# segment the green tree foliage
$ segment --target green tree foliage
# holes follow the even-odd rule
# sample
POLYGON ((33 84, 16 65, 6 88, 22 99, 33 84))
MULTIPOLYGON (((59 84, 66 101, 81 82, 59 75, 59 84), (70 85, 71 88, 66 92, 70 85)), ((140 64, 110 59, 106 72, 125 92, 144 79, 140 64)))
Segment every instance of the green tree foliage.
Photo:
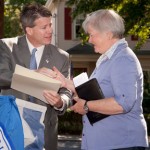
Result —
MULTIPOLYGON (((66 2, 67 6, 72 7, 74 8, 72 13, 72 17, 74 18, 81 14, 85 15, 93 11, 95 11, 99 9, 113 9, 117 12, 124 18, 125 22, 126 30, 125 35, 134 35, 139 37, 139 40, 136 46, 136 49, 139 49, 146 41, 150 36, 150 0, 69 0, 66 2)), ((85 37, 83 34, 81 36, 85 37)))
MULTIPOLYGON (((126 31, 125 35, 134 35, 139 37, 139 41, 137 44, 136 49, 139 49, 141 46, 149 38, 150 34, 150 0, 69 0, 65 3, 70 7, 74 7, 72 14, 73 18, 77 17, 78 15, 82 14, 85 16, 89 13, 96 10, 101 9, 113 9, 116 11, 124 18, 126 27, 126 31)), ((4 21, 4 36, 6 37, 10 37, 22 34, 21 25, 20 27, 19 18, 20 11, 23 5, 32 2, 36 1, 42 4, 45 4, 47 0, 4 0, 5 4, 4 21)), ((88 38, 82 32, 81 37, 83 40, 87 41, 88 38)))
POLYGON ((150 114, 150 71, 144 71, 144 98, 143 105, 144 113, 150 114))
MULTIPOLYGON (((4 6, 4 37, 10 37, 17 36, 23 34, 23 29, 22 31, 21 26, 19 20, 20 15, 20 11, 23 5, 31 2, 34 2, 34 0, 4 0, 5 5, 4 6)), ((36 0, 36 2, 38 2, 42 4, 45 4, 46 2, 46 0, 36 0)))

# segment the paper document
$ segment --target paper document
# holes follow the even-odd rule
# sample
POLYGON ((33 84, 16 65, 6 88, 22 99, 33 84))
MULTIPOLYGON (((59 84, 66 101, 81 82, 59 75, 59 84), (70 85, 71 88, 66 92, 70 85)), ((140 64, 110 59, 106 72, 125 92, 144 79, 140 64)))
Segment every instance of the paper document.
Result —
POLYGON ((75 86, 76 87, 88 81, 88 79, 89 81, 88 76, 86 72, 84 72, 82 73, 77 76, 73 78, 73 82, 75 86))
POLYGON ((43 90, 51 90, 58 91, 61 85, 61 82, 52 78, 49 77, 41 74, 32 70, 26 68, 18 65, 16 65, 15 71, 13 75, 11 86, 11 88, 24 93, 30 95, 39 99, 47 103, 43 95, 43 90))

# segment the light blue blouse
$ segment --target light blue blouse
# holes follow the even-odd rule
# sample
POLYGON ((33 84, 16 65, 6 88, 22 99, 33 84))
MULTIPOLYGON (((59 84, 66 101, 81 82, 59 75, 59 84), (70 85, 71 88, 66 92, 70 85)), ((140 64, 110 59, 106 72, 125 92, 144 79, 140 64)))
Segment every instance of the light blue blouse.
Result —
POLYGON ((122 41, 117 43, 115 49, 111 49, 109 54, 107 53, 108 58, 101 62, 99 66, 95 68, 90 78, 97 78, 98 81, 106 98, 114 97, 117 102, 123 107, 124 111, 123 114, 113 115, 95 123, 94 123, 92 127, 87 118, 85 114, 83 117, 83 124, 82 145, 82 149, 87 150, 109 150, 123 148, 128 147, 139 146, 148 147, 147 129, 145 120, 143 114, 142 104, 143 96, 143 74, 141 66, 136 56, 132 50, 128 46, 127 42, 123 38, 122 41))

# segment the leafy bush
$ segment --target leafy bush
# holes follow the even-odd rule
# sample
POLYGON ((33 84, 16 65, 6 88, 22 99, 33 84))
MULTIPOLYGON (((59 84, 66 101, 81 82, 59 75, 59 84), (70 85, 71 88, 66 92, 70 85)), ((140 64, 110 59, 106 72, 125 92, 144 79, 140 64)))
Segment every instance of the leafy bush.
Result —
POLYGON ((72 134, 77 135, 81 134, 82 128, 82 116, 78 114, 73 112, 73 111, 68 110, 64 115, 58 117, 59 121, 58 126, 58 133, 61 134, 72 134))
POLYGON ((145 119, 147 124, 148 135, 150 135, 150 114, 144 114, 145 119))

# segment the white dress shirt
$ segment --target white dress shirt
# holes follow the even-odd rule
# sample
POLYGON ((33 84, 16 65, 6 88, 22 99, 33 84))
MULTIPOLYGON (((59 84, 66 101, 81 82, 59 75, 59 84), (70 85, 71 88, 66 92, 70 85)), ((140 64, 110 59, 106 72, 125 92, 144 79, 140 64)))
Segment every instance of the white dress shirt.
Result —
POLYGON ((32 54, 32 50, 35 48, 37 49, 36 53, 35 54, 37 65, 37 69, 39 66, 40 62, 44 49, 45 46, 43 45, 39 47, 35 47, 31 44, 27 37, 26 36, 27 43, 31 54, 32 54))

